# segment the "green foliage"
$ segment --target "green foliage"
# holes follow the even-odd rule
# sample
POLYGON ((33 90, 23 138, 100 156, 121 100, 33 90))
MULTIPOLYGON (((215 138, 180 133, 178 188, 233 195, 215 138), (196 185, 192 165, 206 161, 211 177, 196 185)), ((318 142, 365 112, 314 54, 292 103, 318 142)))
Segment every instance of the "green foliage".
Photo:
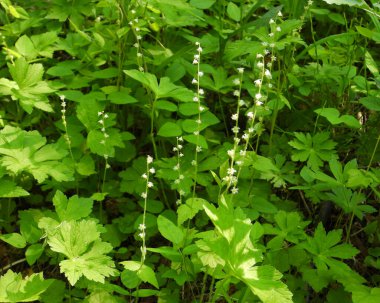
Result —
POLYGON ((376 46, 380 40, 380 6, 374 1, 350 0, 290 1, 140 0, 13 1, 1 0, 0 27, 0 248, 3 258, 0 281, 1 302, 160 302, 344 302, 377 302, 379 294, 380 234, 378 221, 380 173, 380 93, 380 62, 376 46))

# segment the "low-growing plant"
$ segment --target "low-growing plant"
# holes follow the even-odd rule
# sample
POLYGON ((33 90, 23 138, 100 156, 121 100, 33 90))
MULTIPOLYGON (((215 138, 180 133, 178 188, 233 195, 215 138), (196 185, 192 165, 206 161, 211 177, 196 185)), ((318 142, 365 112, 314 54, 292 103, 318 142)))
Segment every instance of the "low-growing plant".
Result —
POLYGON ((380 196, 379 59, 376 46, 380 40, 380 7, 376 1, 326 0, 322 1, 128 0, 0 0, 0 42, 2 46, 0 58, 0 302, 254 302, 275 303, 298 302, 379 302, 380 239, 378 205, 380 196))

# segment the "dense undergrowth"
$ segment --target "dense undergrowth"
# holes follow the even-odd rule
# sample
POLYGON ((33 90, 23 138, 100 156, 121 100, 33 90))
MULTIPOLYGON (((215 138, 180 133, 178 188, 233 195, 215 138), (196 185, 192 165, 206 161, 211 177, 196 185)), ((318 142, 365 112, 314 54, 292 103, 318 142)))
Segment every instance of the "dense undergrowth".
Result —
POLYGON ((297 1, 245 0, 130 0, 55 0, 21 1, 0 0, 0 40, 2 47, 0 58, 0 255, 0 302, 266 302, 333 302, 376 303, 380 296, 380 218, 378 213, 380 174, 380 76, 379 72, 380 8, 377 1, 351 0, 297 1))

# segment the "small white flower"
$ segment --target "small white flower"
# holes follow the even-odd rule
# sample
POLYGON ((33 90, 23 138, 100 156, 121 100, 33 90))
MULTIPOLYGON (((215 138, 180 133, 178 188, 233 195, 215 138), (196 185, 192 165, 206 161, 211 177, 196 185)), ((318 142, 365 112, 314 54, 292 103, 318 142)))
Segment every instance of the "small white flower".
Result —
POLYGON ((227 170, 227 174, 231 176, 235 174, 237 171, 233 168, 228 168, 227 170))
POLYGON ((136 56, 141 58, 143 56, 142 53, 138 52, 137 54, 138 55, 136 56))
POLYGON ((194 102, 198 102, 199 100, 200 99, 196 96, 194 96, 193 99, 194 102))
POLYGON ((196 152, 201 152, 202 151, 202 147, 201 146, 197 146, 196 148, 196 152))
POLYGON ((249 119, 253 119, 254 115, 254 113, 253 112, 249 112, 248 111, 247 116, 249 119))
POLYGON ((276 47, 275 46, 275 43, 271 43, 268 45, 272 48, 276 47))
POLYGON ((273 37, 274 35, 274 33, 269 33, 268 35, 269 37, 273 37))
POLYGON ((255 98, 256 100, 260 100, 262 97, 261 93, 257 93, 256 95, 255 93, 255 98))
POLYGON ((229 157, 234 158, 235 154, 235 150, 233 149, 227 151, 228 156, 231 156, 229 157))
POLYGON ((237 78, 233 80, 233 84, 236 85, 240 85, 240 80, 237 78))
POLYGON ((194 77, 192 80, 192 84, 197 84, 198 82, 194 77))
POLYGON ((282 17, 283 16, 281 11, 279 11, 277 15, 277 16, 282 17))
POLYGON ((149 181, 147 184, 148 188, 151 188, 155 185, 153 183, 149 181))
POLYGON ((198 91, 200 95, 204 95, 204 90, 203 89, 199 89, 199 91, 198 91))
POLYGON ((181 142, 183 142, 183 137, 181 136, 182 137, 178 137, 178 141, 181 142))
POLYGON ((236 161, 236 165, 241 166, 242 166, 243 162, 241 161, 236 161))
POLYGON ((239 102, 239 106, 245 106, 246 104, 244 100, 240 99, 239 102))
POLYGON ((198 163, 194 160, 192 160, 191 163, 192 166, 196 166, 197 164, 198 163))
POLYGON ((272 19, 270 19, 269 24, 274 24, 276 22, 272 19))
POLYGON ((247 134, 243 134, 242 139, 246 141, 249 139, 249 135, 247 134))
POLYGON ((264 47, 268 46, 268 42, 263 42, 261 43, 264 47))
POLYGON ((254 81, 255 86, 260 87, 262 84, 262 80, 260 79, 258 79, 254 81))
POLYGON ((237 194, 238 192, 238 188, 237 187, 233 187, 231 190, 232 195, 233 194, 237 194))
POLYGON ((204 111, 206 109, 202 106, 198 106, 200 107, 198 108, 200 112, 204 111))
POLYGON ((153 174, 157 171, 154 170, 156 169, 152 167, 152 168, 149 169, 149 171, 152 175, 153 174))
POLYGON ((258 59, 263 58, 263 55, 259 53, 259 54, 256 55, 257 60, 258 59))
POLYGON ((148 177, 146 173, 145 173, 141 176, 143 179, 147 179, 148 177))
POLYGON ((238 90, 234 90, 233 95, 238 97, 239 95, 240 97, 240 92, 238 90))
POLYGON ((106 119, 109 117, 108 114, 104 114, 103 118, 106 119))
POLYGON ((197 40, 195 43, 196 46, 199 46, 200 44, 199 40, 198 42, 197 40))
POLYGON ((235 126, 231 129, 234 134, 237 134, 239 132, 240 128, 237 126, 235 126))
POLYGON ((240 67, 241 68, 237 68, 238 72, 238 73, 243 74, 244 72, 244 68, 240 67))
POLYGON ((238 120, 238 114, 236 113, 232 115, 231 118, 231 119, 235 121, 238 120))
POLYGON ((182 180, 184 179, 184 175, 180 174, 182 175, 179 175, 179 179, 182 180))
POLYGON ((199 46, 197 49, 197 50, 200 54, 203 50, 202 47, 199 46))
POLYGON ((279 32, 281 32, 281 27, 279 25, 277 28, 276 26, 276 31, 279 32))
POLYGON ((142 36, 141 35, 137 35, 136 38, 137 40, 141 40, 142 38, 142 36))
POLYGON ((196 59, 194 59, 192 63, 195 65, 199 63, 200 62, 196 59))
POLYGON ((174 182, 174 184, 180 184, 180 180, 178 179, 177 178, 174 182))
POLYGON ((140 231, 144 231, 146 229, 146 225, 144 224, 139 224, 139 227, 138 228, 140 231))
POLYGON ((251 133, 255 132, 254 131, 254 129, 255 128, 252 127, 248 128, 248 132, 251 133))
POLYGON ((137 27, 135 29, 136 32, 140 31, 140 29, 141 28, 137 27))
POLYGON ((199 131, 194 131, 193 134, 197 136, 199 135, 199 131))
POLYGON ((181 205, 181 203, 182 203, 180 199, 179 199, 177 200, 176 201, 176 205, 181 205))
POLYGON ((173 169, 175 171, 179 170, 180 166, 179 164, 178 164, 174 166, 173 169))
POLYGON ((193 58, 198 60, 200 57, 200 55, 199 54, 195 54, 194 56, 195 57, 193 58))
POLYGON ((138 43, 134 43, 133 45, 135 48, 139 48, 139 44, 138 43))
POLYGON ((98 114, 98 116, 101 116, 103 113, 103 111, 99 111, 98 114))
POLYGON ((149 155, 147 157, 147 163, 149 164, 153 163, 153 157, 149 155))
POLYGON ((144 193, 141 193, 141 197, 144 199, 148 198, 147 197, 147 193, 146 192, 142 192, 144 193))
POLYGON ((244 150, 242 150, 238 153, 242 156, 245 156, 246 155, 246 151, 244 150))
POLYGON ((98 122, 98 123, 103 124, 104 124, 104 122, 101 118, 98 122))
POLYGON ((264 67, 264 63, 262 62, 258 62, 257 65, 258 68, 263 68, 264 67))
POLYGON ((180 150, 184 147, 180 144, 177 145, 178 149, 179 150, 180 150))
POLYGON ((196 122, 197 124, 201 124, 203 122, 199 119, 197 119, 196 122))
POLYGON ((181 196, 185 195, 185 191, 184 190, 180 190, 179 192, 180 196, 181 196))
POLYGON ((205 74, 201 71, 199 71, 198 74, 199 77, 201 77, 205 74))
POLYGON ((258 106, 260 106, 264 103, 261 101, 257 101, 254 103, 258 106))
POLYGON ((240 139, 236 137, 235 136, 234 141, 237 145, 238 144, 240 143, 240 139))
POLYGON ((266 68, 264 75, 265 73, 265 76, 269 79, 273 78, 272 77, 271 72, 267 69, 266 68))

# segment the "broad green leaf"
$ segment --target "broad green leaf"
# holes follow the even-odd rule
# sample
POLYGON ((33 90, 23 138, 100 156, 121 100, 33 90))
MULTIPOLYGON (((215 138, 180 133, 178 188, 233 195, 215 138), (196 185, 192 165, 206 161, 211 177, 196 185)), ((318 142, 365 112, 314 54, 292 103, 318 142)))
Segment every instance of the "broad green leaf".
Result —
POLYGON ((178 245, 179 244, 183 241, 184 235, 183 231, 178 227, 171 221, 162 215, 159 215, 157 219, 157 223, 158 229, 162 236, 173 243, 178 245))
POLYGON ((127 270, 134 271, 138 274, 137 275, 142 281, 147 282, 154 286, 154 287, 159 288, 158 282, 155 274, 153 270, 153 269, 146 265, 139 262, 133 261, 123 261, 125 262, 120 262, 127 270))
POLYGON ((161 126, 157 134, 160 136, 165 137, 177 137, 181 136, 182 132, 181 127, 176 124, 176 123, 171 122, 167 122, 161 126))
POLYGON ((154 107, 157 109, 165 110, 171 112, 175 112, 177 110, 177 106, 173 103, 165 100, 159 100, 154 103, 154 107))
POLYGON ((33 244, 26 249, 25 256, 27 261, 29 265, 33 265, 40 257, 42 254, 44 250, 44 248, 42 244, 38 243, 37 244, 33 244))
POLYGON ((146 86, 157 96, 159 88, 158 89, 158 84, 156 76, 152 74, 143 72, 136 70, 124 70, 124 73, 135 80, 145 85, 146 86))
POLYGON ((325 2, 329 4, 344 5, 359 7, 368 7, 368 6, 364 0, 322 0, 325 2))
POLYGON ((358 120, 354 117, 349 115, 344 115, 340 116, 340 112, 337 109, 333 108, 321 108, 314 111, 316 112, 316 113, 326 118, 330 123, 334 125, 343 123, 352 128, 359 128, 362 126, 361 125, 358 120))
POLYGON ((161 255, 170 260, 174 262, 181 262, 183 259, 183 257, 181 253, 172 247, 162 246, 158 248, 147 248, 147 250, 153 252, 161 254, 161 255))
POLYGON ((6 274, 0 277, 0 302, 30 302, 35 301, 40 299, 40 295, 52 284, 54 280, 44 280, 42 274, 43 273, 36 273, 29 276, 23 279, 21 274, 15 274, 12 270, 8 270, 6 274))
POLYGON ((215 0, 190 0, 190 5, 191 5, 197 8, 202 9, 208 9, 217 1, 215 0))
POLYGON ((64 221, 57 226, 46 224, 45 221, 40 220, 40 226, 46 230, 47 234, 47 241, 51 249, 68 257, 59 263, 61 271, 68 279, 71 285, 75 285, 78 280, 83 276, 90 280, 103 283, 105 278, 116 274, 115 265, 111 258, 107 254, 112 250, 112 246, 108 243, 101 241, 100 236, 99 227, 93 220, 71 221, 64 221))
POLYGON ((62 192, 58 190, 53 198, 53 202, 56 211, 61 221, 65 221, 76 220, 87 217, 91 213, 93 205, 92 199, 88 198, 81 198, 76 195, 71 197, 68 200, 62 192))
POLYGON ((50 176, 59 181, 68 181, 72 180, 73 170, 61 160, 68 154, 66 147, 59 144, 46 144, 46 138, 42 137, 38 131, 25 131, 9 126, 7 126, 0 131, 0 153, 4 156, 0 159, 0 163, 9 171, 17 175, 24 171, 30 173, 40 184, 50 176))
POLYGON ((186 220, 192 219, 199 211, 203 209, 203 204, 208 201, 200 198, 191 198, 186 200, 186 203, 179 206, 177 211, 178 215, 178 223, 179 225, 183 224, 186 220))
POLYGON ((136 103, 139 101, 133 97, 134 96, 129 95, 129 93, 121 91, 115 91, 117 92, 113 92, 108 95, 108 98, 112 103, 117 104, 129 104, 136 103))
POLYGON ((15 46, 17 50, 23 57, 27 58, 32 59, 36 58, 38 54, 33 44, 33 43, 29 37, 25 35, 23 35, 16 41, 15 46))
POLYGON ((379 97, 371 96, 367 96, 369 97, 364 97, 360 99, 360 103, 364 105, 367 109, 375 111, 380 111, 380 99, 379 97))
POLYGON ((124 145, 119 129, 113 128, 106 128, 105 131, 107 138, 102 131, 98 130, 91 130, 88 134, 87 139, 87 143, 89 147, 92 152, 101 156, 105 156, 114 157, 115 153, 115 147, 124 147, 124 145))
POLYGON ((15 233, 11 233, 9 234, 4 234, 0 236, 0 239, 17 248, 23 248, 26 246, 26 242, 24 238, 21 234, 15 233))
POLYGON ((227 7, 227 13, 229 17, 235 21, 239 22, 241 18, 241 13, 240 9, 234 2, 230 1, 229 0, 227 7))

